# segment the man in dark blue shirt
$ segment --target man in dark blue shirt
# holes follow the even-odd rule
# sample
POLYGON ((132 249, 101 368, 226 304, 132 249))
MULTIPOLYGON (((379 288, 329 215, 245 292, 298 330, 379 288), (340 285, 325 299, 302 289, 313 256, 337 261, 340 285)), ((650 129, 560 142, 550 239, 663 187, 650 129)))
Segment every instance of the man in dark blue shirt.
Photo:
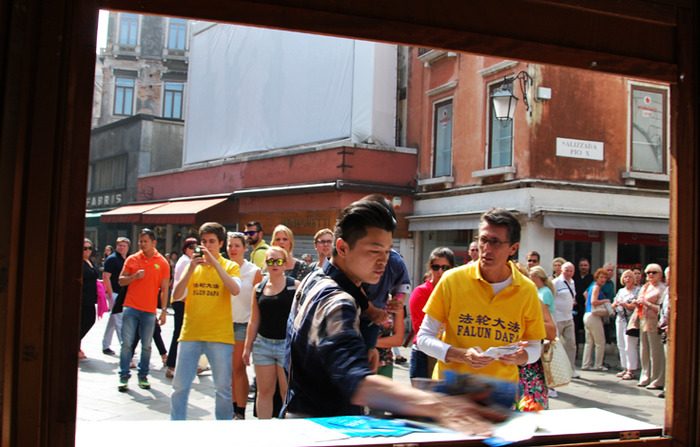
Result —
MULTIPOLYGON (((121 289, 118 281, 120 273, 130 248, 130 240, 125 237, 118 237, 116 241, 116 246, 115 251, 104 261, 103 277, 102 277, 109 306, 112 311, 115 301, 121 289)), ((121 345, 121 313, 110 313, 102 343, 103 353, 107 355, 117 355, 110 347, 115 331, 121 345)))
POLYGON ((287 347, 289 383, 284 412, 290 417, 316 417, 361 414, 364 406, 408 416, 430 417, 445 425, 470 433, 481 433, 489 430, 490 425, 484 418, 497 419, 500 415, 477 405, 463 397, 439 395, 396 383, 385 377, 373 375, 369 367, 366 347, 359 330, 360 302, 368 300, 359 285, 377 283, 384 274, 392 244, 392 236, 396 223, 391 207, 385 200, 365 198, 351 204, 343 210, 336 224, 334 250, 330 263, 322 270, 316 270, 303 281, 295 297, 288 323, 287 347))

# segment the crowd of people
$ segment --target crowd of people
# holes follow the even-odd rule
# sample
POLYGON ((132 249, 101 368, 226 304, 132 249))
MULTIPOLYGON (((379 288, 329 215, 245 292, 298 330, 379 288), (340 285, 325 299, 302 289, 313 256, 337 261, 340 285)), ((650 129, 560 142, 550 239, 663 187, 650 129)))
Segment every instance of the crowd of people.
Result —
POLYGON ((88 332, 100 310, 98 289, 102 283, 109 317, 102 344, 103 354, 120 356, 118 391, 128 391, 132 367, 136 367, 139 387, 147 390, 152 341, 156 340, 168 377, 172 379, 171 420, 186 420, 189 392, 196 375, 210 368, 215 387, 215 418, 244 419, 251 386, 246 367, 254 366, 255 415, 260 419, 361 414, 368 410, 428 417, 461 430, 478 434, 504 415, 477 398, 463 399, 419 389, 420 380, 442 380, 450 374, 478 376, 492 390, 487 402, 510 409, 521 396, 529 396, 546 408, 556 391, 547 387, 540 356, 544 342, 558 339, 568 356, 575 379, 581 370, 606 371, 605 343, 616 339, 621 369, 617 377, 651 389, 663 390, 669 304, 663 271, 657 263, 645 266, 646 282, 641 282, 641 270, 624 270, 616 293, 614 265, 607 264, 591 274, 589 259, 579 259, 577 264, 555 257, 550 273, 541 266, 538 252, 527 253, 527 266, 515 262, 520 245, 520 225, 515 215, 500 208, 482 214, 477 237, 469 246, 467 262, 459 266, 450 247, 436 247, 426 260, 424 282, 412 290, 408 270, 400 254, 391 248, 397 218, 389 201, 374 194, 349 205, 341 212, 334 229, 322 228, 313 237, 317 261, 309 256, 294 257, 294 232, 284 224, 275 226, 268 246, 260 222, 247 222, 244 232, 229 232, 217 222, 203 223, 196 237, 185 238, 181 254, 160 255, 153 230, 143 229, 139 234, 138 251, 129 256, 130 240, 122 236, 104 254, 101 279, 98 265, 90 259, 94 248, 89 238, 84 240, 81 338, 88 332), (393 349, 411 345, 409 374, 416 388, 391 381, 394 362, 400 362, 393 349), (174 310, 174 332, 168 351, 160 338, 159 326, 165 324, 168 305, 174 310), (118 354, 110 346, 116 332, 121 350, 118 354), (138 366, 132 361, 138 342, 141 346, 138 366), (582 350, 582 364, 577 366, 577 351, 582 350))

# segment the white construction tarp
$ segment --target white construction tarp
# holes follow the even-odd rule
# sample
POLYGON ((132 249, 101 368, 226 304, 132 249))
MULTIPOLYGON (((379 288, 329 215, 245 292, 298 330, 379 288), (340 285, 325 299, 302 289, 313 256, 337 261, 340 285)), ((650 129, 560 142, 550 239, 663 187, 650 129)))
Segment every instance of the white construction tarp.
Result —
POLYGON ((184 164, 227 158, 240 153, 281 148, 346 139, 356 143, 394 144, 396 95, 396 46, 269 29, 217 24, 205 27, 193 35, 190 48, 184 156, 184 164))

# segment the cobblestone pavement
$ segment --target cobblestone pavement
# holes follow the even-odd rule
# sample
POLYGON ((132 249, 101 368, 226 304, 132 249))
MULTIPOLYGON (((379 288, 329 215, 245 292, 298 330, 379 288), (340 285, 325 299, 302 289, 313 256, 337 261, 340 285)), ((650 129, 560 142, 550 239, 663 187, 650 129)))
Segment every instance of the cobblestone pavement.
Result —
MULTIPOLYGON (((165 377, 165 370, 155 347, 152 348, 150 391, 137 388, 135 372, 131 378, 129 391, 125 393, 118 392, 118 356, 103 355, 101 344, 106 318, 98 321, 84 339, 82 347, 88 358, 79 362, 77 421, 136 421, 169 419, 171 380, 165 377)), ((636 381, 624 381, 616 377, 616 351, 612 345, 608 345, 606 360, 613 367, 607 372, 580 371, 581 378, 573 380, 569 385, 557 389, 559 397, 550 399, 550 408, 555 409, 596 407, 663 427, 665 400, 657 397, 658 391, 647 390, 636 386, 636 381)), ((206 371, 195 380, 189 399, 188 420, 214 420, 214 389, 211 375, 206 371)), ((394 380, 408 383, 408 363, 394 367, 394 380)), ((167 347, 171 339, 173 319, 170 315, 162 333, 167 347)), ((247 418, 252 418, 252 403, 248 403, 247 418)), ((111 348, 118 353, 119 349, 115 336, 111 348)), ((403 356, 408 357, 411 350, 403 349, 403 356)), ((252 367, 248 373, 252 378, 252 367)))

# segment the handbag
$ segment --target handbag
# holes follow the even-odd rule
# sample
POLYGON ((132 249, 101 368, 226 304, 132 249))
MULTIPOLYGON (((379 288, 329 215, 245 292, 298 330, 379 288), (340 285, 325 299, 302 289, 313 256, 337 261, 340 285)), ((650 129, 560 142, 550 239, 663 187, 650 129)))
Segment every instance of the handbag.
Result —
POLYGON ((543 351, 541 358, 546 383, 548 388, 554 388, 566 385, 570 382, 573 374, 570 361, 563 345, 559 341, 559 337, 554 340, 544 342, 543 351))
POLYGON ((603 304, 592 306, 591 313, 596 316, 601 317, 607 317, 614 316, 615 312, 610 303, 611 302, 605 301, 603 304))
POLYGON ((630 317, 627 324, 626 331, 626 335, 630 336, 639 337, 640 333, 640 322, 638 312, 639 311, 635 310, 630 317))
POLYGON ((100 319, 103 315, 105 313, 109 311, 109 306, 107 302, 106 296, 106 292, 104 284, 101 279, 96 280, 97 292, 97 318, 100 319))

